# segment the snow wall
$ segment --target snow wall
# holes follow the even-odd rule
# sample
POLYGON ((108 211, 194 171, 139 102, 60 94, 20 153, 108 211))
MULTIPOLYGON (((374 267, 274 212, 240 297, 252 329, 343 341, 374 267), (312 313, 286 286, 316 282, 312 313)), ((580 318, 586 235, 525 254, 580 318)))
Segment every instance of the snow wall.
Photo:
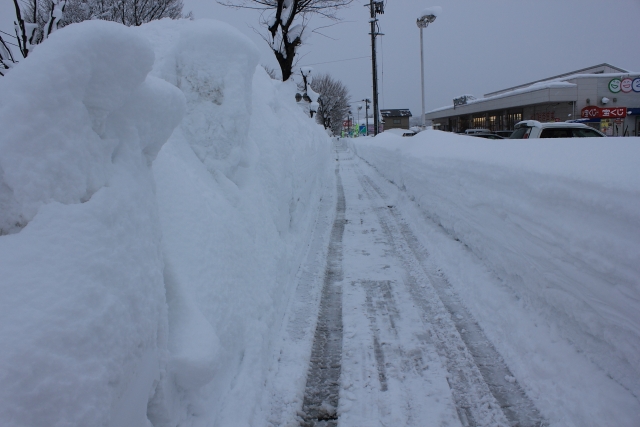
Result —
MULTIPOLYGON (((567 341, 637 398, 640 394, 640 197, 640 138, 601 138, 517 140, 491 140, 428 130, 407 139, 387 132, 372 138, 353 139, 350 143, 355 152, 414 201, 422 215, 432 221, 472 253, 485 266, 523 311, 533 312, 555 336, 567 341)), ((486 286, 476 277, 465 277, 450 261, 449 279, 505 357, 520 352, 511 362, 512 366, 535 357, 537 328, 526 330, 518 321, 519 313, 509 309, 494 297, 501 292, 486 286)), ((529 367, 524 367, 535 380, 554 381, 529 367)))
POLYGON ((97 20, 69 26, 55 33, 0 82, 0 348, 0 426, 102 426, 251 425, 259 406, 273 341, 295 281, 323 186, 333 183, 329 140, 325 132, 295 106, 295 84, 272 81, 258 64, 257 48, 245 37, 224 23, 213 21, 176 21, 162 20, 135 29, 97 20))

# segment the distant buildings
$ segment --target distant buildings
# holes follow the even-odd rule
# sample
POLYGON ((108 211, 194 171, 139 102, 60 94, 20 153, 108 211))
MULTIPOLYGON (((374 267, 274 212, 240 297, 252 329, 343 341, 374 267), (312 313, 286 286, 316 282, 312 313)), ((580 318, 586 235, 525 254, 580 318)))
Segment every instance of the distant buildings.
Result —
POLYGON ((410 125, 409 120, 412 115, 409 109, 381 109, 380 113, 384 122, 384 128, 385 130, 397 128, 405 129, 409 129, 410 125))
POLYGON ((503 130, 511 130, 518 121, 531 119, 543 122, 575 120, 580 120, 610 136, 640 136, 640 73, 632 73, 605 63, 487 94, 477 100, 468 94, 453 100, 453 105, 426 112, 426 120, 432 120, 435 127, 441 130, 456 132, 462 132, 470 128, 484 128, 492 131, 503 130))

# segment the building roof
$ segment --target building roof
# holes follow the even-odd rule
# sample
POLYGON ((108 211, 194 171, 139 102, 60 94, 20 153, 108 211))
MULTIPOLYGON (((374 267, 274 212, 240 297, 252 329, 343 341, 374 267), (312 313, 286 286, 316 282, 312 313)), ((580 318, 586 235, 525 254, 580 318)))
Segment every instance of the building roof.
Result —
POLYGON ((485 94, 484 97, 486 98, 506 92, 508 92, 533 85, 539 83, 571 76, 575 75, 592 74, 628 73, 629 71, 611 65, 607 63, 604 63, 569 72, 524 84, 509 88, 485 94))
MULTIPOLYGON (((443 116, 443 112, 449 110, 461 109, 467 113, 472 113, 478 111, 484 111, 487 107, 483 107, 479 104, 492 103, 497 99, 506 98, 513 98, 510 106, 521 105, 526 99, 516 99, 522 94, 534 92, 539 92, 545 99, 540 99, 536 102, 544 102, 575 101, 577 98, 576 83, 569 82, 584 78, 591 78, 598 77, 609 78, 634 75, 640 74, 627 71, 605 63, 556 76, 555 76, 518 86, 486 94, 483 98, 470 100, 466 104, 456 107, 453 105, 437 108, 427 112, 425 116, 436 115, 428 119, 440 118, 436 116, 443 116)), ((489 109, 498 108, 497 104, 489 109)), ((529 98, 528 102, 532 102, 529 98)))
POLYGON ((412 115, 409 109, 382 109, 381 108, 380 113, 383 117, 412 117, 412 115))

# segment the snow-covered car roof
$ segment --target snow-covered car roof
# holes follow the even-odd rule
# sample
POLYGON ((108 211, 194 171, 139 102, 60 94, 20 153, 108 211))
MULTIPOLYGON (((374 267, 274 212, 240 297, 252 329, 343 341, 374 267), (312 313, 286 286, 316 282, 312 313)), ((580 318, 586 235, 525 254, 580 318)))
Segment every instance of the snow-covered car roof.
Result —
POLYGON ((416 132, 412 130, 406 129, 396 128, 392 128, 394 129, 390 129, 383 131, 386 133, 390 133, 395 134, 400 136, 404 136, 409 134, 412 136, 416 134, 416 132))
POLYGON ((569 127, 578 128, 585 128, 589 126, 581 123, 569 122, 554 122, 542 123, 538 121, 534 120, 527 120, 516 123, 515 128, 522 127, 522 126, 542 128, 551 128, 560 127, 565 128, 569 127))

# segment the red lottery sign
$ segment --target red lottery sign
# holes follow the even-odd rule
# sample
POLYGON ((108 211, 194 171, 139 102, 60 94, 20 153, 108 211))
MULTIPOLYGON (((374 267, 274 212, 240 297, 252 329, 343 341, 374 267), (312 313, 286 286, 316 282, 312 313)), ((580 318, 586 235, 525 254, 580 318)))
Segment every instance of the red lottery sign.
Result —
POLYGON ((596 118, 600 117, 599 107, 595 106, 591 106, 593 107, 584 107, 581 111, 581 117, 584 118, 596 118))
POLYGON ((626 117, 627 113, 627 111, 626 107, 621 107, 623 108, 601 108, 600 111, 600 117, 605 118, 622 118, 626 117))
POLYGON ((590 119, 591 118, 623 118, 627 116, 627 107, 618 107, 612 108, 606 107, 602 108, 595 106, 589 106, 585 107, 581 110, 581 117, 590 119))

